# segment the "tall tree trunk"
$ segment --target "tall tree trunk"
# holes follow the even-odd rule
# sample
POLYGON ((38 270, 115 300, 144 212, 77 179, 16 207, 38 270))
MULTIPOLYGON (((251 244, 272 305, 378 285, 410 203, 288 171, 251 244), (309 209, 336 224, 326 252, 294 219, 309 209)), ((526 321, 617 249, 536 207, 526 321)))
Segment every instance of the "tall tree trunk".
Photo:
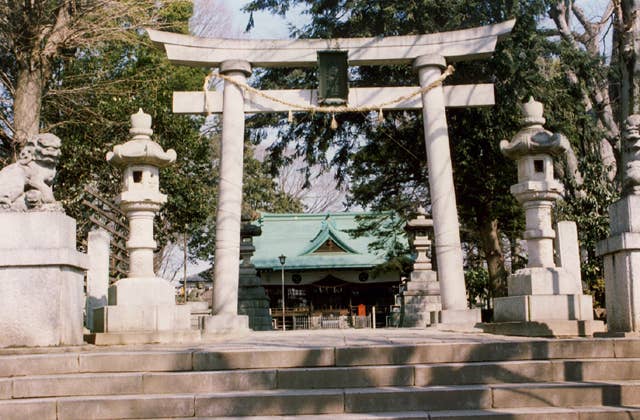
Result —
POLYGON ((621 78, 621 98, 620 121, 624 121, 629 115, 640 113, 640 0, 621 0, 621 13, 622 21, 617 26, 618 30, 623 32, 620 37, 620 46, 619 46, 621 78))
POLYGON ((506 296, 507 292, 507 272, 505 268, 505 260, 501 244, 500 235, 498 227, 498 220, 487 217, 481 217, 479 221, 479 225, 480 240, 487 264, 489 276, 489 291, 490 297, 495 297, 506 296))
POLYGON ((28 43, 29 46, 17 55, 18 63, 18 71, 16 81, 14 100, 14 149, 24 144, 30 136, 39 133, 42 99, 45 93, 46 82, 51 78, 51 64, 59 49, 71 33, 71 18, 70 11, 72 3, 66 0, 59 5, 55 14, 55 19, 51 25, 40 22, 36 28, 31 28, 33 33, 37 34, 36 39, 28 43))
POLYGON ((35 66, 24 65, 19 71, 16 85, 14 101, 14 149, 24 144, 28 138, 38 133, 39 129, 42 95, 44 89, 45 79, 42 69, 35 66))

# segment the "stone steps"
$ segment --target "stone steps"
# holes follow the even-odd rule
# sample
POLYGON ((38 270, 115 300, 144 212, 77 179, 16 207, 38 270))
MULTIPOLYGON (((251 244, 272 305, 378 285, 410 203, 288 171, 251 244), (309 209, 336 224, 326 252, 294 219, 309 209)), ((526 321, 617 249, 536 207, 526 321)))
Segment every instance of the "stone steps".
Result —
POLYGON ((22 376, 11 378, 0 378, 0 400, 28 398, 99 395, 197 393, 289 389, 354 388, 399 386, 432 386, 543 382, 551 383, 560 382, 627 380, 640 379, 640 358, 624 359, 588 359, 566 360, 454 363, 422 365, 298 368, 215 371, 90 373, 22 376))
POLYGON ((261 349, 249 348, 221 350, 210 350, 198 348, 192 350, 174 349, 106 351, 83 351, 55 352, 39 354, 23 354, 6 350, 0 353, 0 378, 27 375, 40 375, 64 373, 105 372, 161 372, 283 368, 401 365, 530 360, 640 358, 640 340, 620 339, 582 339, 572 340, 515 341, 436 343, 413 345, 381 345, 373 343, 369 346, 338 347, 261 349))
MULTIPOLYGON (((627 407, 623 408, 615 407, 578 407, 568 408, 544 407, 542 408, 504 409, 470 410, 439 411, 390 412, 371 414, 341 414, 319 415, 275 416, 227 417, 219 417, 218 420, 308 420, 406 420, 445 419, 449 420, 462 419, 488 419, 523 420, 626 420, 640 418, 640 407, 627 407)), ((190 416, 190 420, 199 419, 190 416)))
POLYGON ((156 347, 104 349, 93 347, 57 350, 32 355, 21 350, 0 352, 0 419, 182 418, 327 419, 403 419, 422 418, 597 419, 640 418, 640 340, 626 339, 533 340, 493 341, 477 342, 466 341, 395 345, 375 343, 369 346, 302 347, 250 346, 234 348, 224 346, 163 348, 156 347))
POLYGON ((613 407, 637 410, 636 415, 640 416, 640 381, 619 382, 586 383, 520 384, 433 387, 396 387, 310 390, 278 390, 233 392, 198 394, 161 394, 43 398, 0 401, 0 419, 36 418, 41 419, 85 419, 207 417, 220 418, 232 416, 251 416, 259 413, 269 416, 289 415, 350 414, 362 413, 369 414, 391 412, 439 412, 454 411, 500 410, 507 412, 535 408, 537 412, 544 408, 613 407))

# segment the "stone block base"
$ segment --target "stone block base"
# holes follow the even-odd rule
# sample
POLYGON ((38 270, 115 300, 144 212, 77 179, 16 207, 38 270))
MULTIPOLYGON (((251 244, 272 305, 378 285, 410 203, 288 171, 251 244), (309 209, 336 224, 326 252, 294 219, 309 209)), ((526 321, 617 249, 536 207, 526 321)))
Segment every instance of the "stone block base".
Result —
POLYGON ((83 322, 82 315, 84 303, 83 290, 84 272, 88 264, 87 256, 76 251, 76 237, 75 220, 60 212, 13 212, 0 214, 0 288, 2 295, 0 307, 0 347, 76 345, 82 344, 83 322))
POLYGON ((115 305, 98 308, 94 310, 94 320, 95 332, 121 333, 126 332, 143 332, 178 331, 190 330, 191 322, 190 306, 186 305, 166 304, 168 305, 115 305))
POLYGON ((201 333, 197 330, 185 330, 183 331, 163 331, 149 332, 95 333, 87 334, 83 337, 87 343, 101 346, 114 345, 145 344, 167 343, 176 344, 180 344, 197 343, 201 341, 201 333))
POLYGON ((594 333, 594 337, 605 338, 628 338, 639 339, 640 337, 640 332, 622 332, 610 331, 606 331, 604 332, 598 332, 594 333))
MULTIPOLYGON (((598 246, 598 255, 604 255, 604 271, 606 296, 607 318, 609 332, 626 333, 640 333, 640 232, 624 232, 600 242, 598 246)), ((627 222, 628 226, 640 229, 640 216, 637 216, 627 222)), ((638 209, 630 210, 629 213, 640 213, 638 209)), ((640 199, 633 202, 640 205, 640 199)), ((618 208, 617 213, 625 214, 618 208)))
POLYGON ((0 288, 2 295, 2 303, 0 307, 0 347, 76 345, 82 344, 83 321, 82 316, 84 301, 82 292, 83 288, 83 272, 66 267, 42 267, 0 268, 0 288))
POLYGON ((435 309, 432 311, 418 312, 406 313, 402 315, 401 322, 401 327, 408 328, 425 328, 436 323, 437 323, 440 309, 435 309))
POLYGON ((139 306, 162 305, 171 305, 175 304, 175 291, 173 286, 167 281, 161 278, 153 277, 148 278, 124 278, 119 280, 109 288, 108 295, 108 299, 109 305, 127 306, 134 305, 139 306))
POLYGON ((544 322, 550 320, 593 320, 593 314, 592 297, 589 295, 537 295, 511 296, 494 299, 494 322, 537 321, 544 322))
POLYGON ((267 331, 272 329, 272 320, 269 307, 269 300, 254 267, 241 267, 240 272, 238 299, 238 314, 248 316, 249 322, 249 328, 255 331, 267 331))
POLYGON ((508 296, 535 295, 553 295, 582 294, 582 287, 580 279, 576 278, 574 274, 563 268, 557 267, 535 267, 520 269, 508 277, 508 296))
POLYGON ((248 316, 244 315, 226 314, 218 314, 204 318, 204 327, 203 334, 214 334, 246 333, 249 332, 249 321, 248 316))
POLYGON ((442 310, 439 314, 439 323, 444 324, 469 325, 474 325, 481 322, 481 309, 467 309, 465 310, 442 310))
POLYGON ((411 273, 410 280, 407 284, 406 289, 402 294, 402 306, 401 327, 414 328, 418 327, 423 328, 438 322, 438 315, 442 308, 440 294, 440 285, 437 279, 437 272, 430 270, 418 270, 411 273))
POLYGON ((480 324, 480 328, 485 332, 494 334, 507 335, 537 337, 574 337, 591 336, 606 331, 606 327, 602 321, 585 320, 547 320, 549 321, 531 322, 502 322, 486 324, 480 324))

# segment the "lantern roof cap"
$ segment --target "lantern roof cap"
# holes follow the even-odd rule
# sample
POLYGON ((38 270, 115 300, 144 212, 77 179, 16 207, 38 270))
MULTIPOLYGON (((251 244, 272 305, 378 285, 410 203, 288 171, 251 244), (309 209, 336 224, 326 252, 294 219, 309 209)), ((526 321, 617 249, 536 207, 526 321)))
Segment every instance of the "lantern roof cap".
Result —
POLYGON ((107 152, 106 160, 115 166, 121 167, 125 167, 133 165, 149 165, 161 168, 169 165, 176 161, 176 153, 172 148, 165 152, 160 145, 151 139, 153 132, 151 128, 151 116, 147 114, 140 108, 138 113, 131 115, 131 121, 132 127, 129 131, 132 136, 132 139, 123 144, 114 146, 113 151, 107 152))
POLYGON ((563 135, 559 133, 553 133, 545 129, 543 125, 546 121, 543 115, 544 108, 543 104, 530 97, 529 101, 521 105, 522 113, 523 111, 522 127, 515 135, 511 141, 503 140, 500 144, 500 148, 503 154, 511 159, 516 160, 528 155, 536 155, 545 154, 553 156, 557 156, 565 153, 570 147, 568 139, 563 135))
POLYGON ((427 217, 428 215, 426 209, 420 205, 417 209, 417 216, 413 219, 409 220, 406 224, 405 229, 413 231, 414 230, 418 230, 433 227, 433 220, 427 217))

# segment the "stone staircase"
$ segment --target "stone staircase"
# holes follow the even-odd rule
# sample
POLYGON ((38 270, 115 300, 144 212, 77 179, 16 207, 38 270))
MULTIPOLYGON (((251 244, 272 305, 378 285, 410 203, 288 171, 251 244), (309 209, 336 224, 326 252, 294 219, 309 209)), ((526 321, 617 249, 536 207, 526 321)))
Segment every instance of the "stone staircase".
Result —
POLYGON ((640 418, 640 339, 575 339, 525 340, 511 341, 451 342, 310 348, 271 345, 267 347, 226 348, 222 346, 110 348, 85 347, 47 350, 38 355, 17 350, 0 353, 0 419, 107 419, 142 418, 379 419, 621 419, 640 418))

